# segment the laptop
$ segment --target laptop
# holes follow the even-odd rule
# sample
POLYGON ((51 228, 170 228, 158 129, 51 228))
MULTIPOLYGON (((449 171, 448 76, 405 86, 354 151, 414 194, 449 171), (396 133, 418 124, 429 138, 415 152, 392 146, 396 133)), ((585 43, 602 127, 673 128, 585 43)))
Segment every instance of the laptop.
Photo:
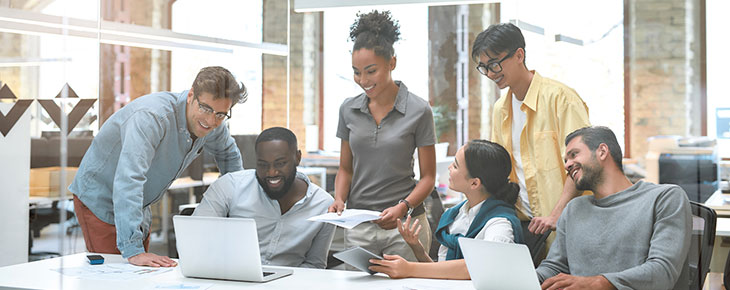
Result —
POLYGON ((522 244, 514 244, 479 240, 461 237, 459 240, 460 247, 464 255, 466 264, 475 288, 479 290, 504 289, 527 290, 540 290, 541 288, 528 247, 522 244))
POLYGON ((185 277, 244 281, 251 282, 265 282, 291 275, 293 271, 288 269, 262 267, 255 219, 210 217, 187 216, 175 215, 173 219, 180 265, 182 273, 185 277))

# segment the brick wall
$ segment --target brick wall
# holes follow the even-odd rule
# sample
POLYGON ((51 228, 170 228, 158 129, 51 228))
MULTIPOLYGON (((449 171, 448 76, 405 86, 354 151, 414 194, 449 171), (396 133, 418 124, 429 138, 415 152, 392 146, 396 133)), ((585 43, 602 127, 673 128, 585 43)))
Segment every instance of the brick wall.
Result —
MULTIPOLYGON (((169 90, 170 72, 170 51, 161 51, 153 54, 153 50, 145 48, 129 47, 129 71, 124 73, 129 76, 129 100, 151 93, 154 85, 155 91, 162 90, 169 90), (151 71, 154 66, 156 73, 151 71)), ((138 25, 159 28, 169 28, 170 13, 168 0, 156 0, 152 1, 136 0, 104 0, 101 8, 116 7, 112 9, 102 9, 102 19, 109 21, 118 21, 138 25), (122 11, 117 8, 121 6, 124 1, 124 7, 129 11, 122 11), (128 12, 129 16, 121 16, 128 12)), ((120 56, 114 49, 115 45, 100 44, 100 65, 99 76, 100 80, 99 113, 101 121, 99 126, 118 109, 115 105, 114 87, 115 73, 114 68, 115 60, 119 57, 126 58, 125 54, 120 56)))
POLYGON ((629 42, 631 107, 629 124, 631 129, 630 144, 631 157, 643 160, 648 148, 647 138, 656 135, 700 135, 699 92, 699 79, 698 40, 696 8, 695 1, 675 0, 629 0, 629 42))
MULTIPOLYGON (((276 126, 287 127, 286 67, 286 56, 263 55, 262 123, 262 130, 267 128, 276 126)), ((290 41, 290 64, 289 129, 293 131, 297 137, 299 147, 304 153, 306 144, 305 127, 303 120, 303 113, 304 106, 303 102, 302 65, 303 54, 302 50, 303 24, 303 14, 292 11, 290 13, 291 30, 290 41)), ((264 42, 287 44, 287 24, 286 20, 287 4, 286 0, 264 0, 263 16, 264 42)), ((291 5, 293 9, 293 0, 291 5)))

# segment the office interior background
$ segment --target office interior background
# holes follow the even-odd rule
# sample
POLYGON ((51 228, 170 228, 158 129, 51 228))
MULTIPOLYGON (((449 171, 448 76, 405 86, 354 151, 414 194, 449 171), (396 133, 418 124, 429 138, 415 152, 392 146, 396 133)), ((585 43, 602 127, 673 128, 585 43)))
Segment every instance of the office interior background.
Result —
MULTIPOLYGON (((359 11, 390 10, 401 25, 402 40, 394 45, 398 63, 392 78, 403 81, 412 92, 429 101, 433 108, 438 141, 448 143, 448 156, 471 138, 489 139, 492 105, 503 93, 491 81, 477 72, 470 56, 473 39, 490 24, 509 21, 519 26, 526 38, 526 67, 574 88, 589 106, 591 124, 608 126, 616 133, 625 155, 638 169, 647 168, 648 139, 657 135, 704 136, 715 140, 716 159, 730 159, 730 99, 723 88, 724 70, 730 66, 730 57, 722 49, 730 46, 726 31, 730 22, 723 12, 730 11, 730 4, 721 0, 651 0, 589 1, 571 0, 437 1, 205 0, 0 0, 0 117, 4 118, 0 127, 0 229, 0 266, 28 262, 31 246, 29 195, 62 195, 61 184, 68 184, 72 171, 62 169, 77 167, 86 148, 108 116, 139 96, 158 91, 178 92, 189 89, 200 67, 215 65, 225 66, 249 88, 248 102, 234 106, 228 125, 233 135, 250 135, 272 126, 290 127, 296 134, 306 158, 337 158, 340 141, 335 135, 339 107, 343 100, 363 92, 353 81, 350 55, 353 43, 348 40, 349 29, 359 11), (61 167, 45 176, 50 191, 34 192, 31 176, 46 167, 61 167)), ((63 256, 69 236, 60 234, 58 252, 63 256)))

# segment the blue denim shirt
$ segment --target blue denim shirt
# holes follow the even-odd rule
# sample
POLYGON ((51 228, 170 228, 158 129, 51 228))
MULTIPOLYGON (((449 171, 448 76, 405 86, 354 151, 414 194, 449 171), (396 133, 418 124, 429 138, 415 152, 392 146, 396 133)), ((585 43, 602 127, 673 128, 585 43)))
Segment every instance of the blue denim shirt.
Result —
POLYGON ((104 123, 85 155, 74 179, 69 188, 100 220, 115 225, 117 232, 117 246, 124 258, 128 258, 144 252, 143 241, 149 232, 150 219, 148 206, 160 199, 171 184, 181 173, 204 149, 214 155, 217 164, 222 174, 243 169, 241 155, 224 122, 204 137, 193 140, 187 128, 186 111, 188 90, 181 93, 159 92, 143 96, 131 102, 115 113, 104 123))

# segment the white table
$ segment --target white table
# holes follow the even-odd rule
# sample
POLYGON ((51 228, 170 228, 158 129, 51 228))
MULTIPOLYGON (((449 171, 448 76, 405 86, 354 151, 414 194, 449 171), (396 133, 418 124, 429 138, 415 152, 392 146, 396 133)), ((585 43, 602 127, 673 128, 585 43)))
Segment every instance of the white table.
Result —
POLYGON ((719 218, 720 217, 730 217, 730 194, 723 194, 720 190, 716 190, 704 203, 705 205, 715 210, 719 218))
MULTIPOLYGON (((364 272, 297 268, 289 268, 294 270, 292 275, 265 283, 254 283, 230 281, 186 278, 182 276, 179 266, 168 272, 149 277, 136 280, 113 281, 105 280, 83 279, 61 274, 53 270, 61 268, 61 261, 64 269, 83 266, 87 264, 85 256, 86 252, 63 257, 4 267, 0 268, 0 286, 9 287, 41 289, 102 289, 106 290, 121 289, 146 289, 168 283, 183 283, 214 284, 210 289, 237 289, 241 288, 268 289, 360 289, 368 290, 391 289, 474 289, 473 284, 468 280, 405 279, 391 279, 382 274, 370 275, 364 272)), ((125 261, 118 255, 103 254, 106 263, 121 263, 125 261)))

